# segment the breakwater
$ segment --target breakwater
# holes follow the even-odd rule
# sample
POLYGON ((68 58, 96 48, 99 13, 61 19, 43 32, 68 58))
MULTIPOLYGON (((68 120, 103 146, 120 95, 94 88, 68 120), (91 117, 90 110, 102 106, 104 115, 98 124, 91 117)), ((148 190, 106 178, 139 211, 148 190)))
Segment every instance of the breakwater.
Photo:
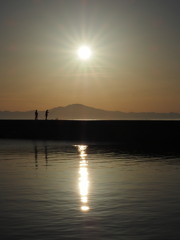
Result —
POLYGON ((148 147, 152 147, 156 146, 164 148, 166 147, 171 148, 179 149, 180 129, 180 121, 127 121, 121 120, 123 121, 89 120, 36 120, 0 120, 0 138, 25 139, 36 139, 59 140, 63 141, 94 142, 116 142, 124 146, 148 147))

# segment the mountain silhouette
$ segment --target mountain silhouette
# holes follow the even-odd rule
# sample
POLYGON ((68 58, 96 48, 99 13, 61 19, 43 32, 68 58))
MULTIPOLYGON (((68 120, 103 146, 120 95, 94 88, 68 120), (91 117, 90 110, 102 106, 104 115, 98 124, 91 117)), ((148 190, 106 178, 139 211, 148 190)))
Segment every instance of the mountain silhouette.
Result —
MULTIPOLYGON (((94 120, 179 120, 180 118, 180 113, 166 113, 144 112, 132 112, 108 111, 91 107, 80 104, 71 104, 73 105, 68 105, 64 107, 58 107, 50 109, 49 110, 49 114, 48 119, 57 120, 82 120, 84 119, 89 120, 87 119, 94 120)), ((0 119, 34 119, 35 115, 34 116, 35 111, 29 111, 23 112, 17 111, 13 112, 9 111, 0 111, 0 119)), ((45 119, 45 111, 39 111, 39 114, 38 119, 45 119)))

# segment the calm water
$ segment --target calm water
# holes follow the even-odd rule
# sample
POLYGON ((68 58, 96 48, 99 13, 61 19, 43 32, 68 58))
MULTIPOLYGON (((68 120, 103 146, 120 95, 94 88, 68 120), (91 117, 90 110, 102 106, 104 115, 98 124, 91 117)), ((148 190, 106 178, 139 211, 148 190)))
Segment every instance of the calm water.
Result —
POLYGON ((132 153, 120 151, 119 146, 93 144, 87 145, 80 145, 76 143, 20 141, 14 140, 0 140, 0 239, 36 239, 41 240, 52 239, 101 239, 144 240, 161 239, 166 240, 180 239, 180 158, 174 155, 132 153))

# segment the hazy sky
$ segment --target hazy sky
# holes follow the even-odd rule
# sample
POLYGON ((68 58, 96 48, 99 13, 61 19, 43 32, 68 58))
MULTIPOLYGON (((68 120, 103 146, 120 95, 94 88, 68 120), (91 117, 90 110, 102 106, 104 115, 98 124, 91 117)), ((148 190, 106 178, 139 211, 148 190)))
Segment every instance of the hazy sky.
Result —
POLYGON ((77 103, 108 110, 131 111, 180 112, 180 0, 175 0, 0 0, 0 110, 30 110, 37 109, 42 110, 54 107, 77 103), (82 61, 77 57, 76 50, 82 44, 87 44, 92 47, 93 55, 89 61, 82 61))

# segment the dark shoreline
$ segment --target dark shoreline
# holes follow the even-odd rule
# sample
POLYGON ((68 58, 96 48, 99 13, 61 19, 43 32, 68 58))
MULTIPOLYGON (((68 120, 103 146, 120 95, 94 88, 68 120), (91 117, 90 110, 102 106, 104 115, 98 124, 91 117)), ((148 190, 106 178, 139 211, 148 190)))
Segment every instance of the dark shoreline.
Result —
POLYGON ((36 120, 0 120, 0 138, 11 139, 21 139, 54 140, 66 141, 89 142, 97 142, 102 143, 106 142, 113 143, 117 143, 123 147, 139 149, 152 148, 167 149, 177 151, 179 151, 180 127, 180 121, 170 121, 154 120, 150 121, 144 120, 109 120, 111 121, 103 120, 36 120))

